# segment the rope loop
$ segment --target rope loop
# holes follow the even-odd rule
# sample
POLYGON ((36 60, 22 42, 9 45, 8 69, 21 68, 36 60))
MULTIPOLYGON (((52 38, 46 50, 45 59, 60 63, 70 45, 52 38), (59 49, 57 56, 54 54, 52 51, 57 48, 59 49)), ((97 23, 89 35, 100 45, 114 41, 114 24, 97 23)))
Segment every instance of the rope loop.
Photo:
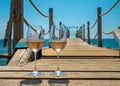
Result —
MULTIPOLYGON (((24 18, 24 20, 25 24, 29 27, 34 31, 37 32, 37 30, 29 24, 27 20, 24 18)), ((44 33, 44 35, 45 35, 49 34, 49 30, 48 32, 44 33)), ((43 27, 40 28, 45 29, 43 27)))
POLYGON ((103 32, 103 34, 108 35, 113 34, 113 31, 109 32, 103 32))
POLYGON ((33 0, 29 0, 31 4, 36 10, 38 13, 47 18, 49 18, 49 16, 47 16, 40 11, 35 5, 32 1, 33 0))
POLYGON ((94 36, 92 40, 94 40, 98 35, 98 31, 95 36, 94 36))
POLYGON ((93 26, 90 27, 90 29, 94 28, 98 21, 98 19, 96 19, 96 20, 93 25, 93 26))
POLYGON ((103 16, 107 14, 118 4, 120 0, 118 0, 112 5, 113 6, 104 13, 99 16, 103 16))

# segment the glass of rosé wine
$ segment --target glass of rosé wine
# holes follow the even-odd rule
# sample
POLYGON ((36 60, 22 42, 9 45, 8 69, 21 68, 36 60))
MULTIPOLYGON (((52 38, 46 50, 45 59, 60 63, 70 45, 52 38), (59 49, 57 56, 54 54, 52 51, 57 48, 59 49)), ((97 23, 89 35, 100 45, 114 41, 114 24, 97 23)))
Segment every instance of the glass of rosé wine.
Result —
POLYGON ((38 26, 40 27, 33 29, 35 28, 31 28, 30 26, 28 26, 27 37, 26 42, 28 47, 33 51, 34 55, 35 58, 33 59, 35 60, 34 63, 35 61, 34 68, 33 72, 28 73, 27 75, 30 76, 40 76, 44 74, 43 72, 39 72, 37 69, 37 60, 36 62, 37 57, 37 53, 41 48, 42 50, 42 48, 44 44, 44 29, 43 31, 42 27, 38 26))
POLYGON ((66 75, 66 72, 62 72, 59 67, 59 55, 61 51, 65 48, 67 41, 66 33, 66 29, 65 28, 61 26, 57 27, 54 25, 52 25, 50 29, 50 33, 49 40, 50 46, 56 53, 58 62, 57 63, 57 70, 53 72, 49 73, 53 76, 62 76, 66 75))

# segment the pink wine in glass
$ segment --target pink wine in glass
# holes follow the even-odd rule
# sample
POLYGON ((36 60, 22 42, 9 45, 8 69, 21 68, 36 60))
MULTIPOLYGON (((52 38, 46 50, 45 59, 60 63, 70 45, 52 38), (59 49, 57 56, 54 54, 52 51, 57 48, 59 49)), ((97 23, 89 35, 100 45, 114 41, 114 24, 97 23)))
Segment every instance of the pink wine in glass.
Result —
POLYGON ((27 44, 31 50, 35 52, 39 51, 42 47, 44 43, 44 41, 38 41, 34 42, 28 41, 27 44))
POLYGON ((57 51, 55 52, 60 53, 61 50, 65 47, 66 43, 66 41, 50 41, 50 45, 54 51, 57 51))

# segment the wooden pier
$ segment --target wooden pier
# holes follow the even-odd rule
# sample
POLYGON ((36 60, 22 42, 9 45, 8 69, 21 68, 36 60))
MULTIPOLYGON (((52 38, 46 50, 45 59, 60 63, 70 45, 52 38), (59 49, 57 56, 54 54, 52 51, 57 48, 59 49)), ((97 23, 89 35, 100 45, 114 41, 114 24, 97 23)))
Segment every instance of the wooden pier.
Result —
MULTIPOLYGON (((110 57, 114 58, 112 57, 118 57, 119 55, 118 51, 111 49, 103 48, 90 45, 79 38, 70 38, 67 40, 67 44, 66 47, 60 54, 61 57, 62 55, 65 59, 65 56, 69 58, 72 57, 73 59, 78 57, 79 58, 84 57, 82 58, 89 57, 87 58, 91 57, 89 58, 95 58, 93 57, 97 58, 95 57, 100 58, 98 57, 102 58, 107 57, 109 58, 110 57)), ((45 48, 47 49, 43 49, 43 52, 42 50, 44 58, 48 56, 56 56, 55 52, 50 48, 49 49, 45 48)))
POLYGON ((18 49, 8 64, 8 66, 1 66, 0 69, 0 86, 22 86, 23 83, 24 85, 29 84, 32 82, 35 83, 36 81, 34 80, 37 80, 39 82, 40 86, 120 86, 120 60, 119 51, 111 49, 103 48, 90 45, 78 38, 70 38, 67 40, 67 44, 64 50, 60 53, 60 57, 59 61, 60 65, 60 70, 67 72, 67 75, 58 77, 52 76, 51 77, 50 72, 53 72, 57 67, 57 61, 55 52, 50 48, 46 48, 42 49, 42 55, 41 59, 38 59, 37 62, 38 63, 37 66, 38 70, 44 72, 44 76, 40 76, 34 77, 30 76, 26 76, 27 73, 32 71, 34 67, 34 61, 30 62, 28 61, 32 53, 31 53, 30 49, 18 49))

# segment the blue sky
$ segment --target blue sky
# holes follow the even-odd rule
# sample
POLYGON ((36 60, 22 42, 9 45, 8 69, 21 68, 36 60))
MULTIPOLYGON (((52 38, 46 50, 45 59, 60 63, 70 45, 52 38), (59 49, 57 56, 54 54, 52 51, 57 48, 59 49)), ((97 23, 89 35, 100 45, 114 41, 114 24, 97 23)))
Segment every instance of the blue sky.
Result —
MULTIPOLYGON (((97 17, 97 7, 102 7, 102 13, 106 12, 114 3, 117 0, 32 0, 37 7, 46 15, 50 15, 49 14, 48 12, 49 8, 53 8, 53 16, 55 24, 58 25, 60 21, 67 26, 77 26, 79 27, 84 24, 87 25, 87 21, 90 21, 91 27, 95 21, 97 17)), ((24 0, 24 16, 28 21, 31 25, 42 25, 45 30, 48 31, 49 22, 48 18, 46 18, 40 15, 32 6, 29 1, 30 0, 24 0)), ((113 30, 115 28, 119 26, 120 26, 120 3, 118 3, 116 7, 108 14, 102 17, 102 28, 104 32, 109 32, 113 30)), ((0 0, 0 4, 1 8, 0 9, 0 38, 4 38, 5 31, 5 27, 7 22, 9 18, 10 0, 0 0)), ((91 37, 92 39, 97 32, 97 25, 92 29, 91 30, 91 37)), ((103 35, 103 38, 113 38, 113 35, 103 35)), ((71 32, 74 33, 75 33, 76 29, 71 29, 71 32)), ((26 28, 27 28, 24 24, 24 33, 26 33, 26 28)), ((87 37, 87 34, 86 35, 87 37)))

